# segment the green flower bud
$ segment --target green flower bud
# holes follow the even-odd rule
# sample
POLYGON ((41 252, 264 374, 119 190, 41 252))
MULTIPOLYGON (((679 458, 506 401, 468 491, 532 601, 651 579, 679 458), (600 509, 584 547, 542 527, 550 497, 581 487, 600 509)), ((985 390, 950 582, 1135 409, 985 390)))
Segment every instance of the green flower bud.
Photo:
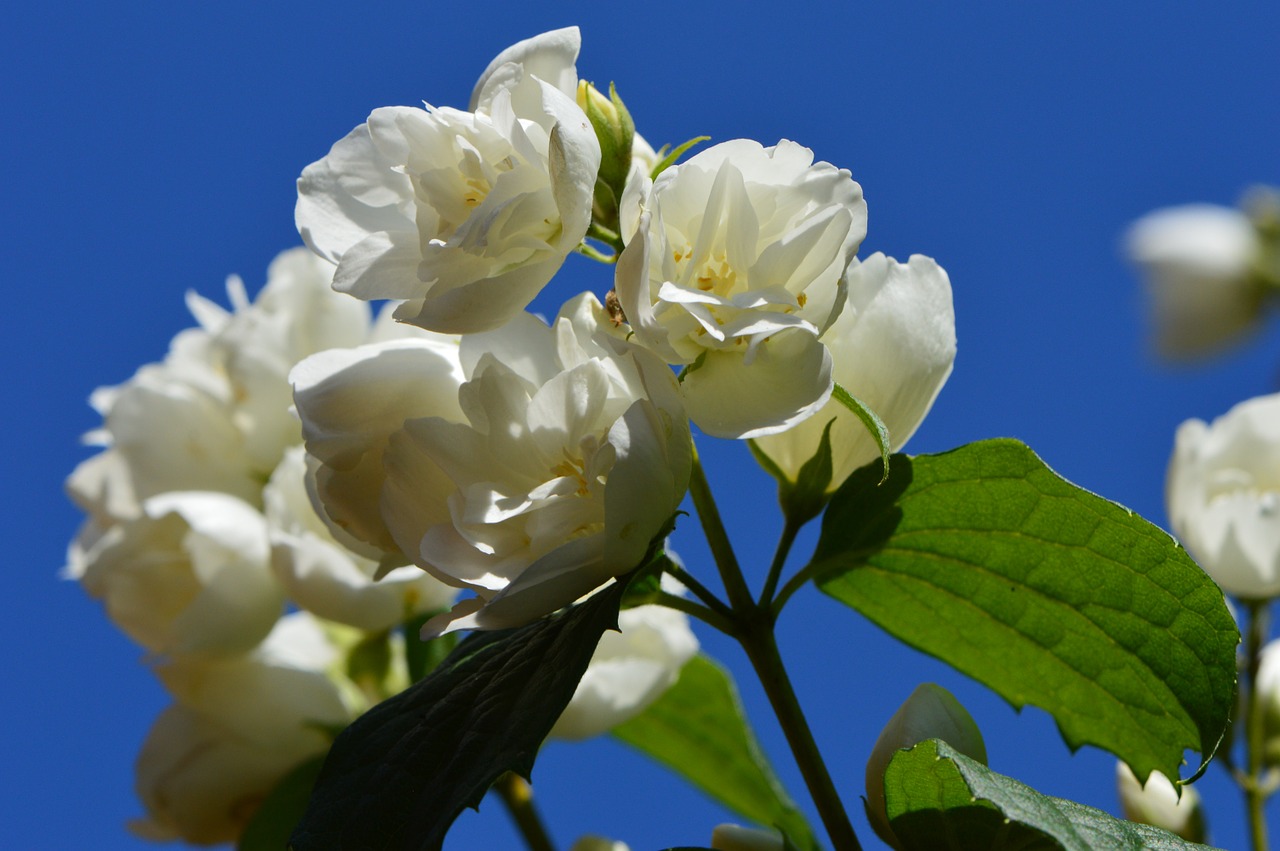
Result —
POLYGON ((733 824, 721 824, 714 829, 710 847, 716 851, 783 851, 784 847, 783 837, 776 831, 748 828, 733 824))
POLYGON ((950 692, 937 684, 925 683, 918 686, 885 726, 876 742, 866 768, 866 807, 868 817, 878 836, 896 849, 899 844, 889 825, 885 802, 884 778, 889 762, 898 750, 909 748, 928 739, 941 739, 961 753, 985 765, 988 759, 981 732, 968 712, 950 692))
POLYGON ((602 156, 595 193, 596 217, 607 227, 616 228, 618 205, 632 165, 632 149, 635 136, 635 126, 629 112, 617 94, 614 85, 610 83, 608 99, 590 83, 584 80, 579 82, 576 101, 587 116, 599 141, 602 156))

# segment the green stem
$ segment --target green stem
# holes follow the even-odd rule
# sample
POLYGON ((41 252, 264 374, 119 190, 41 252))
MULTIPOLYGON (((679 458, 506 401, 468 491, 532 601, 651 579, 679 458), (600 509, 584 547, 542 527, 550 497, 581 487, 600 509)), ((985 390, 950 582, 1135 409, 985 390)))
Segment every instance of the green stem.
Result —
POLYGON ((681 566, 672 562, 666 567, 666 572, 670 574, 680 582, 710 609, 721 617, 731 621, 735 618, 734 611, 717 597, 690 573, 681 566))
POLYGON ((606 254, 584 242, 579 245, 576 249, 577 252, 589 258, 605 264, 615 264, 617 260, 617 255, 606 254))
POLYGON ((787 558, 797 536, 804 524, 795 521, 788 515, 785 522, 764 587, 759 600, 759 606, 766 609, 771 607, 776 590, 787 558))
POLYGON ((528 782, 513 772, 508 771, 501 775, 494 786, 525 841, 530 851, 555 851, 555 847, 534 804, 532 789, 528 782))
POLYGON ((735 636, 737 632, 732 613, 722 614, 718 611, 689 599, 662 591, 634 598, 634 605, 660 605, 680 611, 697 618, 723 633, 730 636, 735 636))
POLYGON ((758 676, 786 737, 791 750, 816 806, 835 851, 861 851, 861 846, 818 748, 781 659, 774 635, 772 620, 765 611, 762 617, 755 618, 739 638, 758 676))
POLYGON ((712 555, 726 590, 730 604, 735 612, 745 612, 753 610, 755 606, 724 526, 695 446, 694 445, 692 468, 689 490, 712 555))
POLYGON ((1243 786, 1253 851, 1268 851, 1269 843, 1264 806, 1270 791, 1263 779, 1265 736, 1265 719, 1263 709, 1263 697, 1258 690, 1256 681, 1262 650, 1266 643, 1269 630, 1268 601, 1250 600, 1245 602, 1249 616, 1245 661, 1247 670, 1246 677, 1249 689, 1245 722, 1246 772, 1243 786))

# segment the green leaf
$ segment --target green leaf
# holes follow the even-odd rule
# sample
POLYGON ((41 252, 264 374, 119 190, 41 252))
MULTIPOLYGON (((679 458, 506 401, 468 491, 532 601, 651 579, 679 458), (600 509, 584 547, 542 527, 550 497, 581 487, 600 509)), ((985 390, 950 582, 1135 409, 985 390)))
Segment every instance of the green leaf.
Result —
POLYGON ((1142 779, 1154 768, 1176 778, 1185 748, 1202 753, 1199 775, 1221 740, 1233 706, 1238 632, 1219 589, 1166 533, 1126 509, 1060 479, 1023 443, 990 439, 935 456, 893 456, 893 474, 882 488, 875 463, 860 469, 837 491, 828 507, 814 560, 806 570, 826 593, 852 607, 896 637, 989 686, 1017 708, 1030 704, 1050 712, 1069 748, 1095 744, 1127 762, 1142 779))
POLYGON ((298 765, 282 778, 264 800, 247 825, 236 845, 237 851, 278 851, 286 847, 291 832, 306 810, 308 800, 324 759, 324 755, 318 755, 298 765))
POLYGON ((885 773, 886 810, 893 830, 905 851, 932 851, 941 847, 956 851, 988 851, 992 849, 1062 849, 1066 851, 1140 851, 1188 851, 1207 848, 1157 828, 1118 819, 1102 811, 1070 801, 1046 796, 1011 778, 995 773, 935 738, 895 754, 885 773))
POLYGON ((883 484, 889 477, 892 444, 887 427, 874 411, 848 392, 845 388, 837 383, 834 387, 832 397, 859 418, 876 442, 881 454, 882 476, 879 483, 883 484))
POLYGON ((621 579, 581 604, 518 629, 473 633, 429 676, 361 716, 334 742, 304 817, 292 836, 291 847, 299 851, 327 849, 439 849, 450 826, 464 807, 476 807, 494 781, 507 769, 529 778, 538 749, 573 694, 604 630, 616 627, 619 604, 627 583, 621 579))
POLYGON ((701 654, 686 663, 676 684, 644 712, 613 730, 614 736, 676 772, 693 785, 734 812, 758 824, 780 829, 800 850, 811 851, 819 847, 806 820, 787 795, 757 743, 729 675, 716 662, 701 654))

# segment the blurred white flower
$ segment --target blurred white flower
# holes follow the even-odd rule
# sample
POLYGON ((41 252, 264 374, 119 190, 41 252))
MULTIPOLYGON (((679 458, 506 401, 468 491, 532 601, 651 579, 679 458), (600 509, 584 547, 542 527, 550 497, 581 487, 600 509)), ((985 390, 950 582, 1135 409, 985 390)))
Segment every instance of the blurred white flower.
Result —
POLYGON ((284 608, 283 592, 269 569, 269 543, 266 521, 253 507, 230 495, 204 492, 172 492, 143 501, 138 518, 100 530, 90 522, 70 550, 66 576, 78 580, 89 595, 101 599, 111 620, 135 641, 154 653, 165 655, 198 654, 212 655, 242 653, 254 647, 268 634, 284 608))
POLYGON ((1173 359, 1193 358, 1218 349, 1246 335, 1256 324, 1261 314, 1263 287, 1249 274, 1259 251, 1258 236, 1249 218, 1237 209, 1205 204, 1195 204, 1157 210, 1138 220, 1127 233, 1126 246, 1130 259, 1141 268, 1145 280, 1157 352, 1173 359))
POLYGON ((1129 820, 1161 828, 1193 842, 1205 842, 1205 827, 1198 794, 1193 787, 1183 785, 1180 800, 1178 792, 1168 778, 1159 771, 1152 771, 1145 786, 1140 783, 1128 765, 1117 761, 1116 772, 1117 788, 1124 817, 1129 820))
POLYGON ((593 192, 600 161, 600 146, 586 117, 574 100, 579 31, 568 27, 521 42, 498 55, 476 85, 470 113, 448 108, 382 107, 332 147, 327 156, 305 168, 298 182, 297 225, 304 240, 317 254, 336 264, 334 287, 363 299, 406 299, 394 315, 403 321, 441 332, 466 333, 497 328, 524 309, 580 243, 590 225, 593 192))
POLYGON ((604 633, 574 695, 550 733, 553 738, 580 740, 603 734, 641 713, 675 683, 684 664, 698 652, 699 644, 684 613, 659 605, 643 605, 619 613, 619 630, 604 633))
POLYGON ((717 826, 713 831, 710 847, 716 851, 784 851, 783 837, 776 831, 751 828, 726 823, 717 826))
MULTIPOLYGON (((945 271, 930 258, 914 254, 905 265, 878 253, 852 266, 848 274, 849 297, 839 317, 819 339, 833 355, 835 381, 874 411, 886 425, 895 451, 900 451, 919 426, 951 372, 956 352, 955 319, 950 282, 945 271)), ((831 400, 814 415, 783 432, 755 438, 757 446, 794 482, 802 465, 815 454, 827 423, 836 419, 831 431, 832 479, 828 490, 835 490, 853 471, 880 456, 874 439, 859 419, 839 402, 831 400)))
POLYGON ((355 690, 325 673, 339 661, 339 655, 310 616, 300 613, 283 618, 262 645, 248 655, 216 661, 182 660, 160 666, 156 671, 179 702, 163 712, 151 730, 136 762, 136 788, 148 814, 130 825, 135 832, 154 841, 180 839, 201 844, 235 841, 262 801, 284 775, 307 758, 325 753, 331 741, 325 728, 339 728, 350 722, 359 708, 347 697, 355 690))
POLYGON ((272 566, 289 599, 302 608, 322 618, 373 632, 386 630, 411 617, 450 607, 458 591, 412 566, 394 568, 377 580, 379 562, 360 556, 338 542, 325 522, 318 516, 307 493, 305 453, 300 445, 289 450, 264 489, 263 498, 270 532, 272 566))
POLYGON ((1226 592, 1245 599, 1262 599, 1280 595, 1280 394, 1254 398, 1238 404, 1211 424, 1193 418, 1179 426, 1166 480, 1167 511, 1174 532, 1197 562, 1226 592))
POLYGON ((945 742, 957 751, 985 765, 988 759, 981 731, 967 711, 947 689, 932 683, 923 683, 917 687, 885 726, 876 741, 866 767, 866 806, 869 819, 878 836, 893 847, 899 847, 888 821, 884 784, 884 775, 892 758, 899 750, 910 748, 923 741, 936 738, 945 742))
POLYGON ((619 260, 615 285, 621 305, 638 339, 671 363, 690 366, 680 385, 690 417, 708 435, 748 438, 780 431, 814 413, 832 391, 831 356, 818 338, 838 316, 846 296, 844 275, 866 231, 866 207, 860 187, 847 172, 826 163, 814 163, 811 150, 786 140, 769 149, 747 139, 718 144, 663 172, 653 183, 631 240, 619 260))
POLYGON ((636 566, 684 496, 691 463, 689 435, 672 372, 650 353, 625 342, 593 297, 583 295, 565 305, 553 328, 525 313, 497 331, 465 336, 453 361, 445 351, 391 344, 320 355, 299 365, 293 373, 296 407, 302 419, 315 493, 332 521, 382 554, 383 564, 410 560, 450 584, 478 592, 429 624, 428 634, 460 628, 501 628, 529 622, 562 607, 636 566))

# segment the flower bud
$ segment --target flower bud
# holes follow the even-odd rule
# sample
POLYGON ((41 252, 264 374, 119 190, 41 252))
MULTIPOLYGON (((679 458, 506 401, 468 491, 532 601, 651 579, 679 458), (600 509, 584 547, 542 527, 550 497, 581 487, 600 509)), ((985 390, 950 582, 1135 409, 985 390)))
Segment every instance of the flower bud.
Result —
POLYGON ((783 839, 776 831, 748 828, 733 824, 721 824, 714 829, 711 841, 711 848, 717 851, 781 851, 785 848, 783 839))
POLYGON ((1263 715, 1264 736, 1263 755, 1265 764, 1269 767, 1280 766, 1280 640, 1272 640, 1262 650, 1258 669, 1253 685, 1256 703, 1263 715))
POLYGON ((1178 792, 1166 776, 1158 771, 1152 771, 1144 787, 1126 763, 1118 761, 1116 770, 1118 794, 1125 818, 1166 830, 1192 842, 1203 843, 1206 837, 1205 824, 1199 797, 1195 789, 1183 786, 1180 799, 1178 792))
POLYGON ((619 203, 632 167, 632 150, 635 133, 634 121, 611 83, 608 99, 588 81, 579 81, 577 92, 577 104, 587 116, 595 132, 601 148, 601 162, 595 192, 596 213, 606 226, 616 228, 619 203))
POLYGON ((875 744, 866 769, 866 808, 871 824, 879 837, 895 848, 898 843, 889 825, 884 790, 884 775, 890 761, 898 750, 907 749, 927 739, 941 739, 957 751, 985 765, 987 761, 986 749, 980 730, 968 712, 950 692, 937 684, 925 683, 920 685, 900 707, 882 731, 875 744))
POLYGON ((570 851, 630 851, 629 847, 625 842, 613 840, 597 835, 583 835, 571 846, 570 851))

